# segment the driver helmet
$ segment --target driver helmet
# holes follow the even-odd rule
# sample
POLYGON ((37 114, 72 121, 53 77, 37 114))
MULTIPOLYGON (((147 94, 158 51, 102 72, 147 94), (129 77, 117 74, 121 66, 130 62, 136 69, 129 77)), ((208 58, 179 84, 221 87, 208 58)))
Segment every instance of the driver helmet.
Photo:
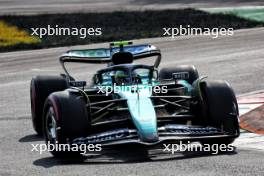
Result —
POLYGON ((130 80, 128 75, 124 73, 126 72, 123 71, 116 71, 114 76, 115 82, 116 84, 120 85, 129 83, 130 80))

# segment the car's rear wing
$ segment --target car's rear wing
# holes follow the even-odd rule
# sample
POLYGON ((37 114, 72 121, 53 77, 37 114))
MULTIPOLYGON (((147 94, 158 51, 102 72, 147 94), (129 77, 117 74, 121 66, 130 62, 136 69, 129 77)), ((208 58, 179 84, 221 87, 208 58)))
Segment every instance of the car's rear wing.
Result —
POLYGON ((60 57, 60 61, 64 70, 68 76, 69 74, 66 69, 64 63, 67 62, 91 63, 94 64, 108 63, 108 65, 112 65, 112 57, 115 53, 122 52, 131 53, 133 56, 133 60, 145 58, 154 56, 158 56, 157 57, 154 63, 154 67, 156 68, 159 66, 161 59, 161 54, 160 50, 156 47, 152 45, 146 44, 136 45, 132 45, 132 42, 128 42, 124 41, 126 42, 116 42, 110 43, 110 47, 108 48, 87 49, 81 50, 70 50, 68 51, 60 57))
POLYGON ((67 51, 67 52, 60 57, 60 61, 63 62, 74 62, 95 63, 108 63, 112 62, 111 57, 114 53, 120 52, 121 50, 124 52, 128 52, 132 54, 134 59, 139 59, 154 56, 159 56, 161 55, 160 50, 156 47, 152 45, 149 45, 146 44, 142 45, 134 45, 122 46, 122 50, 120 46, 118 47, 103 48, 95 49, 74 50, 67 51))

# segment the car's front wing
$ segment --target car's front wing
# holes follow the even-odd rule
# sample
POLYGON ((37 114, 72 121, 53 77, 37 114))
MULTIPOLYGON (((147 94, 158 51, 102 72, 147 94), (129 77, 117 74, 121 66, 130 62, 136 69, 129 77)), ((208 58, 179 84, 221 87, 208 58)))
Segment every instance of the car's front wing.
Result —
POLYGON ((239 136, 239 131, 235 134, 229 134, 216 128, 212 127, 191 126, 183 125, 169 124, 171 125, 166 125, 158 128, 159 135, 159 139, 154 142, 145 142, 141 140, 136 130, 132 129, 122 128, 124 129, 117 129, 97 134, 92 135, 87 137, 82 137, 72 140, 71 144, 100 144, 104 147, 109 147, 121 145, 127 145, 129 144, 134 145, 149 146, 153 146, 165 143, 179 143, 180 141, 184 142, 191 141, 189 142, 201 141, 211 139, 235 138, 239 136))

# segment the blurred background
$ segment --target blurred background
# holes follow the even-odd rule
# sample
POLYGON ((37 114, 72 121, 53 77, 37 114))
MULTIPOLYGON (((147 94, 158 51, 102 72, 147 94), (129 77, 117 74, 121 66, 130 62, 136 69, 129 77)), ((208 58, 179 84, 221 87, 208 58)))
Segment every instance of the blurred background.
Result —
POLYGON ((104 42, 119 40, 127 40, 145 38, 162 37, 164 27, 172 27, 187 26, 205 28, 232 28, 237 29, 257 27, 262 27, 264 24, 264 2, 259 0, 231 0, 227 1, 213 0, 99 0, 97 1, 91 0, 10 0, 0 0, 0 52, 5 52, 18 50, 48 48, 50 47, 80 45, 93 43, 104 42), (31 36, 32 32, 31 28, 47 28, 48 25, 55 27, 55 26, 71 28, 102 28, 102 36, 89 36, 85 38, 80 38, 80 36, 73 36, 69 35, 63 36, 44 36, 42 39, 37 36, 31 36))

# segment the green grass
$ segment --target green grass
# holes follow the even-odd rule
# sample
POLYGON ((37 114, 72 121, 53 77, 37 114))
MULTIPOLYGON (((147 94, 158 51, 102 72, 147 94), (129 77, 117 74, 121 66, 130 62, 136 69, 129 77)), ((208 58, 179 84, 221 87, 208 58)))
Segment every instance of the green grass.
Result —
POLYGON ((218 13, 234 15, 240 17, 251 20, 262 22, 264 22, 264 7, 255 8, 253 7, 251 8, 221 8, 205 9, 205 11, 207 11, 211 13, 218 13))
POLYGON ((238 29, 264 26, 264 23, 244 19, 233 15, 225 14, 212 14, 204 11, 192 9, 180 9, 176 10, 146 11, 115 12, 103 13, 59 14, 36 15, 22 16, 0 16, 0 20, 17 27, 22 30, 32 33, 31 28, 37 28, 59 25, 60 27, 77 28, 88 27, 98 28, 96 27, 102 28, 103 36, 94 36, 83 39, 78 36, 46 36, 42 38, 40 43, 34 44, 21 44, 5 47, 0 47, 0 52, 4 52, 17 50, 34 49, 46 48, 53 47, 75 45, 124 40, 128 40, 144 38, 162 37, 164 27, 171 27, 176 28, 182 25, 183 27, 189 25, 194 28, 231 28, 238 29))

